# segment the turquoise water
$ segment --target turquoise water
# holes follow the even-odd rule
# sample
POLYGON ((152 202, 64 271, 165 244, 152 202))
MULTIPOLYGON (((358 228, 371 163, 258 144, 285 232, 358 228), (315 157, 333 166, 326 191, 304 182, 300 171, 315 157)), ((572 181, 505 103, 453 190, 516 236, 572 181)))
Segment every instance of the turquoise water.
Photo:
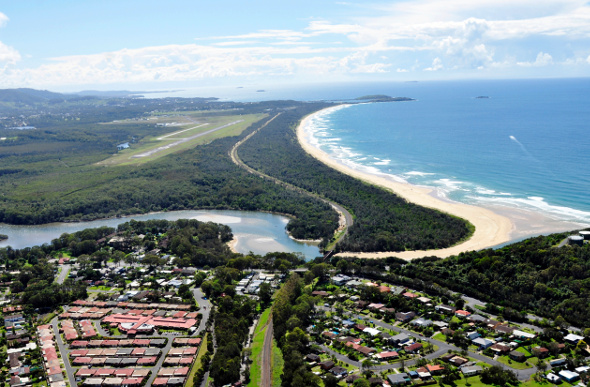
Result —
POLYGON ((438 82, 382 85, 366 85, 356 95, 378 93, 416 98, 412 102, 378 103, 357 105, 332 109, 315 116, 311 126, 317 146, 343 163, 375 173, 386 173, 401 181, 435 188, 438 195, 452 200, 471 204, 513 207, 534 211, 559 220, 590 224, 590 79, 568 79, 564 80, 533 80, 438 82))
POLYGON ((20 248, 49 243, 63 233, 71 233, 88 228, 94 228, 104 226, 115 227, 132 219, 139 221, 154 219, 176 220, 181 219, 195 219, 206 222, 210 221, 227 225, 231 228, 237 243, 234 247, 239 252, 245 254, 251 252, 262 255, 276 251, 301 253, 308 260, 321 255, 317 246, 292 240, 286 232, 285 227, 289 219, 283 216, 257 212, 234 211, 194 210, 155 213, 126 217, 74 223, 55 223, 32 226, 24 226, 0 224, 0 234, 5 234, 9 236, 8 240, 0 242, 0 247, 9 246, 13 248, 20 248))

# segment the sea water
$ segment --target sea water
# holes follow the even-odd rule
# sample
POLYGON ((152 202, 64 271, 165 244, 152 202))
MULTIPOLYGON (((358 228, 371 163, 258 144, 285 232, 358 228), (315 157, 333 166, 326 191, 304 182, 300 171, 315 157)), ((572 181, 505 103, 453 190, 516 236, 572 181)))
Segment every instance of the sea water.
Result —
POLYGON ((533 211, 554 219, 590 225, 590 79, 552 79, 545 80, 460 81, 361 85, 356 92, 349 87, 344 98, 376 93, 415 98, 410 102, 372 103, 341 106, 324 111, 314 116, 309 125, 315 145, 344 164, 373 173, 385 173, 400 181, 434 188, 439 197, 470 204, 485 206, 503 206, 533 211))

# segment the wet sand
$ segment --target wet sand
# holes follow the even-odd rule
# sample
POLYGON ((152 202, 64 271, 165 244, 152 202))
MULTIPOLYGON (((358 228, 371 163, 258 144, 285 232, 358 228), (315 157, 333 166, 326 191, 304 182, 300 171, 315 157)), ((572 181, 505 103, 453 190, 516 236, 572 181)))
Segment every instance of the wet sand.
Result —
POLYGON ((313 146, 310 142, 310 133, 306 131, 311 115, 302 120, 297 129, 298 140, 305 151, 321 162, 341 172, 369 183, 383 187, 412 203, 437 210, 465 219, 475 226, 475 231, 469 239, 457 245, 444 249, 421 251, 387 252, 371 253, 339 253, 338 256, 352 256, 364 258, 380 258, 393 256, 409 260, 429 256, 434 256, 442 258, 468 251, 494 247, 516 239, 521 239, 527 236, 544 234, 575 229, 581 225, 557 221, 536 213, 498 206, 494 210, 441 199, 436 196, 432 189, 395 181, 392 177, 385 174, 376 174, 364 172, 346 165, 332 158, 325 152, 313 146))

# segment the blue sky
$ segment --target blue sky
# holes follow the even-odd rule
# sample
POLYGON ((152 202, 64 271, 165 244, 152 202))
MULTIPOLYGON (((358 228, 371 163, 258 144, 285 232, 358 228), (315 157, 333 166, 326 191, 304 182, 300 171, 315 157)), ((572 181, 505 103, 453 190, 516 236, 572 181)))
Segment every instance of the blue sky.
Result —
POLYGON ((256 84, 262 85, 319 82, 384 81, 558 77, 585 77, 590 75, 590 2, 581 0, 420 0, 400 1, 248 0, 183 1, 121 0, 29 0, 0 2, 0 88, 29 87, 63 91, 71 91, 92 88, 150 90, 174 87, 256 84))

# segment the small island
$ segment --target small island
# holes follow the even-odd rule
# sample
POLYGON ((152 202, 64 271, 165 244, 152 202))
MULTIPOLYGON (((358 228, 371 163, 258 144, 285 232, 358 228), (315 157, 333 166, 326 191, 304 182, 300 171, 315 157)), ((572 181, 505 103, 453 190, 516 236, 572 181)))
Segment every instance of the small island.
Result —
POLYGON ((478 99, 488 99, 491 97, 487 96, 478 96, 474 98, 478 99))
POLYGON ((393 97, 386 95, 377 94, 373 95, 367 95, 360 97, 354 99, 358 101, 383 102, 397 102, 410 101, 414 101, 415 99, 407 97, 393 97))
POLYGON ((0 241, 3 241, 8 239, 8 235, 2 234, 0 234, 0 241))

